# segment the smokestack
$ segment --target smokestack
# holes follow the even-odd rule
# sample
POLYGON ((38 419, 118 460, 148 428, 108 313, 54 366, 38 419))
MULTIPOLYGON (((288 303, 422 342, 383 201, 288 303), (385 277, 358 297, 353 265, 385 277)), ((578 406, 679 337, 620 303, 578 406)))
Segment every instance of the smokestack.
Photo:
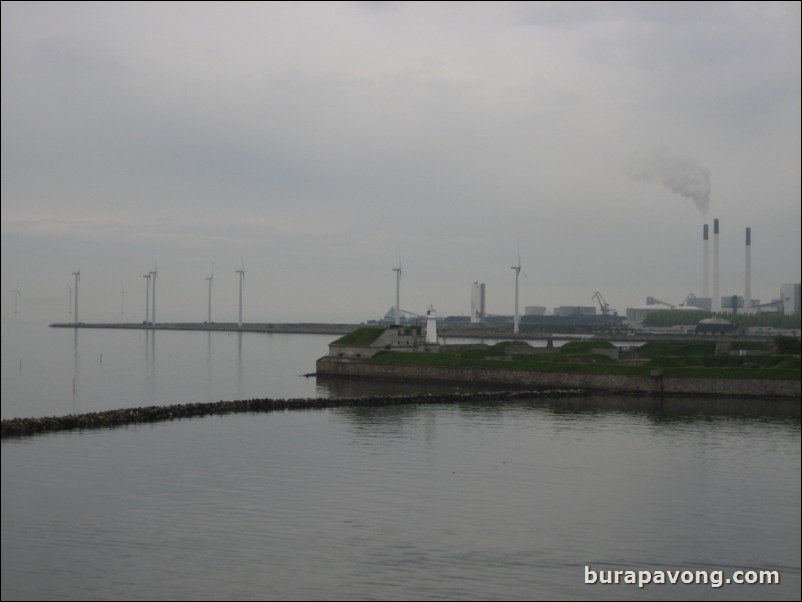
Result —
POLYGON ((702 298, 709 298, 709 229, 708 224, 704 224, 703 229, 703 291, 702 298))
POLYGON ((712 310, 715 312, 721 311, 721 301, 719 293, 719 220, 717 217, 714 221, 713 244, 713 273, 712 310))
POLYGON ((745 263, 745 281, 744 304, 744 309, 746 310, 752 306, 751 297, 751 228, 747 227, 746 231, 745 263))

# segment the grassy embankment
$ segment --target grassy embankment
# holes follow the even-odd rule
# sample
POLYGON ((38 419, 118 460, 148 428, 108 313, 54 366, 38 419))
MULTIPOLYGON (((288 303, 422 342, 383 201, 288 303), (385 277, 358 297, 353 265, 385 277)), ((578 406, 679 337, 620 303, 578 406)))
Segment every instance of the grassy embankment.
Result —
POLYGON ((716 344, 712 342, 680 342, 658 341, 650 342, 633 351, 615 353, 616 347, 607 341, 585 341, 571 342, 557 349, 537 351, 533 353, 515 353, 522 348, 520 343, 503 342, 490 346, 472 346, 463 350, 434 353, 418 353, 383 351, 368 361, 373 364, 390 365, 423 365, 449 367, 471 367, 489 369, 632 375, 646 376, 659 369, 664 376, 720 378, 743 378, 789 380, 800 380, 800 339, 783 340, 790 337, 779 337, 773 342, 734 341, 731 354, 716 353, 716 344), (738 355, 742 350, 749 355, 738 355))
POLYGON ((352 346, 367 346, 374 342, 384 331, 385 329, 381 327, 363 327, 357 329, 350 333, 338 339, 334 342, 337 344, 352 346))

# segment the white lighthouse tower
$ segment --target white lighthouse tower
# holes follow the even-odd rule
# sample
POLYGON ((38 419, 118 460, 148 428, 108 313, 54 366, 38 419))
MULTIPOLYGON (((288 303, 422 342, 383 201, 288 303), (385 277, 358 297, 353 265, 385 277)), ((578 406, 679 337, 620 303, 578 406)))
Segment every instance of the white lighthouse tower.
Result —
POLYGON ((438 340, 437 335, 437 325, 436 321, 437 315, 433 306, 430 306, 427 312, 426 334, 425 339, 426 344, 437 344, 438 340))

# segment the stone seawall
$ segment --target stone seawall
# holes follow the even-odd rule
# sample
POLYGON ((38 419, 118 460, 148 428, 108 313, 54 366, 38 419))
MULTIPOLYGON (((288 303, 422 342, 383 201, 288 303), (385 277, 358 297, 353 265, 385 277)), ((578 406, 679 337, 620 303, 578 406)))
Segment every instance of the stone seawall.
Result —
POLYGON ((610 393, 666 395, 728 396, 772 398, 802 398, 802 389, 800 381, 753 379, 692 378, 662 376, 642 376, 525 371, 497 369, 466 368, 413 365, 377 365, 351 360, 323 357, 317 361, 316 372, 322 375, 452 382, 553 389, 577 389, 610 393))
POLYGON ((505 401, 527 399, 543 399, 581 396, 585 392, 574 390, 552 391, 524 391, 519 390, 452 394, 391 396, 374 396, 342 398, 256 399, 206 403, 140 407, 55 417, 6 419, 0 425, 0 437, 16 437, 48 432, 119 427, 132 424, 157 422, 214 415, 344 407, 450 403, 485 401, 505 401))

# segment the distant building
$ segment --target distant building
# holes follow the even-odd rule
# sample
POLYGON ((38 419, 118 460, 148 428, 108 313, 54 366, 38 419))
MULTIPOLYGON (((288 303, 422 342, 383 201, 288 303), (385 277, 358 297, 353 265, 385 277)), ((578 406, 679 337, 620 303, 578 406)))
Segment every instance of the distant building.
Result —
POLYGON ((662 302, 650 296, 646 298, 647 303, 644 305, 626 308, 626 315, 627 319, 630 323, 637 324, 642 323, 649 314, 659 311, 666 311, 675 309, 675 306, 662 302))
POLYGON ((734 332, 737 328, 737 326, 726 320, 716 318, 702 319, 696 326, 695 331, 698 334, 729 334, 734 332))
POLYGON ((392 325, 377 333, 372 341, 355 343, 341 342, 349 340, 347 335, 329 344, 329 355, 333 357, 360 359, 367 359, 384 350, 413 352, 414 351, 436 352, 440 349, 438 343, 427 343, 426 338, 427 329, 420 326, 398 326, 392 325))
POLYGON ((709 306, 711 300, 707 298, 702 298, 690 297, 686 300, 684 305, 674 305, 666 303, 652 296, 646 297, 646 305, 631 307, 626 309, 626 313, 628 321, 633 324, 641 324, 649 314, 661 311, 698 311, 703 308, 698 305, 709 306), (694 302, 702 302, 697 304, 694 302))
POLYGON ((546 311, 546 306, 525 306, 524 315, 533 315, 540 316, 545 315, 546 311))
POLYGON ((723 296, 720 298, 721 303, 721 311, 731 313, 736 314, 744 307, 744 300, 743 296, 733 295, 723 296))
POLYGON ((560 306, 554 308, 554 315, 563 317, 574 316, 591 316, 596 315, 596 306, 560 306))
POLYGON ((784 315, 799 315, 801 310, 800 307, 800 283, 794 284, 783 284, 781 287, 782 310, 784 315))
POLYGON ((485 283, 473 282, 471 289, 471 306, 470 323, 483 323, 485 319, 485 283))
POLYGON ((701 310, 709 312, 712 311, 712 299, 708 297, 691 297, 685 302, 686 306, 691 306, 701 310))

